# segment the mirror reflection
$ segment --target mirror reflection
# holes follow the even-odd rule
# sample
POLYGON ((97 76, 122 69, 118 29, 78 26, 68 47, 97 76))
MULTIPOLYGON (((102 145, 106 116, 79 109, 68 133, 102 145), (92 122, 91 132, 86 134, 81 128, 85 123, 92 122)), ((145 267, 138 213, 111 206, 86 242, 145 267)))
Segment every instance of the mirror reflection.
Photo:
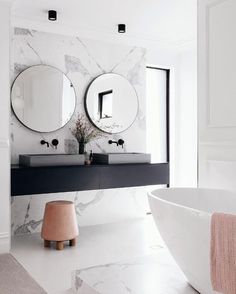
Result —
POLYGON ((130 127, 134 121, 137 115, 138 109, 138 100, 136 92, 132 85, 131 85, 127 79, 120 75, 111 73, 107 73, 109 74, 104 74, 98 77, 92 82, 87 90, 85 101, 85 106, 87 114, 91 121, 96 127, 105 132, 110 133, 118 133, 122 132, 130 127))
POLYGON ((17 118, 27 127, 35 131, 42 132, 51 132, 59 129, 69 122, 74 112, 76 104, 76 97, 74 88, 71 82, 64 73, 53 67, 45 65, 37 65, 29 68, 22 72, 16 79, 12 87, 11 100, 13 110, 17 118))
POLYGON ((98 94, 99 109, 100 119, 112 118, 112 104, 113 94, 113 90, 108 90, 110 91, 107 91, 99 93, 98 94))

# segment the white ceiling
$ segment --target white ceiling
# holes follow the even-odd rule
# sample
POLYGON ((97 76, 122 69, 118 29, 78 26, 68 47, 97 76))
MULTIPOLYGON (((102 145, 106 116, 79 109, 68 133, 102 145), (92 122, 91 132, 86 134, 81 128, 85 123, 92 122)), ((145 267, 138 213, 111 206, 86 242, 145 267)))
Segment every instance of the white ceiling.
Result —
POLYGON ((78 32, 82 30, 93 31, 112 34, 117 34, 117 23, 123 23, 127 24, 127 32, 126 36, 142 39, 151 40, 155 42, 181 43, 196 39, 197 7, 197 0, 37 0, 16 0, 14 4, 12 12, 13 16, 16 20, 24 20, 28 22, 35 22, 44 26, 66 26, 78 32), (56 25, 47 20, 47 10, 54 9, 58 11, 58 20, 56 25))

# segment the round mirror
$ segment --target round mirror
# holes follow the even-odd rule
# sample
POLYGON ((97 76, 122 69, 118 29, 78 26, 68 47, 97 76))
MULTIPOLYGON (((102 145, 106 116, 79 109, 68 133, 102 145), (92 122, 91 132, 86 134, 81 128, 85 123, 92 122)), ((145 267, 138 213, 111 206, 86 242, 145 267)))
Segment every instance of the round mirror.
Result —
POLYGON ((95 79, 90 85, 87 90, 85 102, 85 108, 88 116, 91 121, 96 127, 105 132, 110 133, 118 133, 122 132, 127 129, 132 125, 136 118, 138 110, 138 100, 136 92, 134 88, 127 79, 120 75, 112 73, 108 73, 100 76, 95 79))
POLYGON ((12 87, 11 100, 13 111, 22 124, 31 129, 38 132, 51 132, 59 129, 69 122, 74 112, 76 104, 76 98, 74 88, 70 80, 59 70, 53 67, 44 65, 37 65, 29 68, 22 72, 16 79, 12 87))

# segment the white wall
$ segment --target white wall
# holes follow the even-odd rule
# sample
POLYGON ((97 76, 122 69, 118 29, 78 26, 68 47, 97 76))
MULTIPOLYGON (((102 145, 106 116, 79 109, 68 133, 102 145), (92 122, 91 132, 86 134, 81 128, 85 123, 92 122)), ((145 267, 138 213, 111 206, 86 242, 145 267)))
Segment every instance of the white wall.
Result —
POLYGON ((0 209, 0 253, 8 252, 10 248, 10 166, 9 143, 9 108, 10 100, 9 95, 10 83, 9 79, 10 73, 9 69, 10 64, 9 60, 10 42, 10 3, 3 1, 5 2, 0 1, 0 66, 0 134, 0 165, 1 163, 0 172, 0 202, 1 200, 0 209))

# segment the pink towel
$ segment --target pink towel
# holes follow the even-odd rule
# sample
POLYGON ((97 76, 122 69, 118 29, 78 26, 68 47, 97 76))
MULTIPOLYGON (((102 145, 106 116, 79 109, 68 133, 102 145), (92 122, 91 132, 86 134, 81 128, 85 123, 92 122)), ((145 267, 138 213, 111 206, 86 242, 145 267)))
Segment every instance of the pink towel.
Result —
POLYGON ((213 290, 226 294, 236 294, 236 216, 227 214, 219 213, 213 213, 211 221, 211 278, 213 290))

